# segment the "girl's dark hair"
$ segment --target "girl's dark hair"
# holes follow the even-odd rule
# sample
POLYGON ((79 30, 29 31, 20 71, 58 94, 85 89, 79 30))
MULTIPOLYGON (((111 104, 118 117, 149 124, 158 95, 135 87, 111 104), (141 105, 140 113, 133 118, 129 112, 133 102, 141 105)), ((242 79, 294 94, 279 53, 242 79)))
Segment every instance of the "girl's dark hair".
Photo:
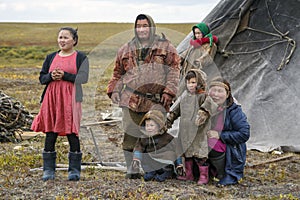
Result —
POLYGON ((78 28, 75 29, 71 27, 63 27, 59 29, 59 32, 63 30, 66 30, 70 32, 73 38, 73 39, 75 42, 74 46, 76 46, 78 42, 78 32, 77 34, 78 28))
POLYGON ((196 78, 196 73, 192 71, 190 71, 186 74, 185 79, 186 80, 190 80, 192 78, 196 78))

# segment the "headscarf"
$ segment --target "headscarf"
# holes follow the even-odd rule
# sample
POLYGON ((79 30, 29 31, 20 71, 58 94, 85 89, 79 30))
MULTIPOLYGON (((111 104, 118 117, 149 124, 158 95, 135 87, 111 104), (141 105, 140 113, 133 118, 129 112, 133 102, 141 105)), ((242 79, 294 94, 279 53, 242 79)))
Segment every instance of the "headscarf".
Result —
POLYGON ((204 38, 205 37, 209 38, 210 44, 211 47, 213 43, 213 36, 210 32, 210 30, 208 26, 204 23, 200 23, 195 25, 192 28, 193 33, 193 37, 194 41, 196 39, 195 36, 195 28, 201 29, 200 30, 202 34, 204 38))
POLYGON ((225 89, 227 92, 228 96, 226 100, 226 103, 227 107, 231 106, 234 101, 234 99, 232 95, 231 88, 231 87, 228 81, 220 76, 218 76, 214 78, 210 81, 209 85, 209 89, 214 86, 219 86, 225 88, 225 89))

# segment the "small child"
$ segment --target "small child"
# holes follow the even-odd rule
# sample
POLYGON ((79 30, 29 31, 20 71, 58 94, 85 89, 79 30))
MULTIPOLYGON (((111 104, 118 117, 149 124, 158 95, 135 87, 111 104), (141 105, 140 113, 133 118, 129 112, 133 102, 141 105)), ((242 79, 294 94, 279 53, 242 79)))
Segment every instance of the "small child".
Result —
POLYGON ((139 173, 140 166, 142 166, 144 173, 144 180, 146 181, 155 180, 161 182, 173 177, 174 171, 174 161, 176 160, 175 145, 174 137, 166 132, 165 124, 166 118, 166 114, 159 110, 151 110, 146 113, 142 120, 141 119, 140 125, 142 128, 143 136, 139 138, 134 149, 134 153, 132 165, 133 172, 139 173))
POLYGON ((208 171, 208 167, 206 163, 208 156, 208 148, 206 132, 210 129, 210 122, 209 117, 216 113, 217 105, 205 92, 206 82, 206 74, 202 71, 198 69, 192 69, 186 73, 185 79, 186 88, 176 101, 172 107, 167 119, 167 127, 170 128, 175 120, 180 117, 178 138, 179 144, 177 148, 178 152, 177 155, 183 154, 185 161, 185 170, 182 170, 181 158, 177 159, 176 162, 177 179, 182 180, 193 180, 196 175, 200 174, 198 180, 197 184, 207 184, 209 180, 208 171), (199 173, 193 173, 194 164, 198 170, 199 173))

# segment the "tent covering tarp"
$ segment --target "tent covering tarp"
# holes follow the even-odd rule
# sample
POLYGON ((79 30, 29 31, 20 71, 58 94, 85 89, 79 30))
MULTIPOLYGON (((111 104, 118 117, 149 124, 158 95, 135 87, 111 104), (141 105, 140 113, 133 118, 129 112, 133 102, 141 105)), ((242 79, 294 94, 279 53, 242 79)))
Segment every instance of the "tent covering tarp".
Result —
MULTIPOLYGON (((218 52, 214 60, 220 74, 228 80, 231 84, 234 96, 242 106, 243 110, 247 115, 251 128, 251 136, 247 144, 249 149, 255 149, 260 151, 267 152, 280 148, 287 151, 300 152, 300 139, 299 135, 300 129, 300 107, 299 103, 300 91, 300 49, 295 47, 300 41, 300 1, 294 0, 221 0, 217 5, 204 20, 210 27, 211 32, 219 37, 218 52)), ((185 50, 189 44, 191 33, 178 45, 177 49, 179 53, 185 50)))

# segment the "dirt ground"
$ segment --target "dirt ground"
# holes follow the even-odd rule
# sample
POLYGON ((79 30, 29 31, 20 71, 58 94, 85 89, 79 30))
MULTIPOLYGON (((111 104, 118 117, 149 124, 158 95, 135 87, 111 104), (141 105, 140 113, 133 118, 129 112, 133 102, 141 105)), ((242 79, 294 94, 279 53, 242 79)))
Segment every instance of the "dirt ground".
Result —
MULTIPOLYGON (((0 164, 1 168, 0 177, 0 199, 300 199, 300 154, 277 151, 266 153, 255 151, 247 151, 247 164, 245 170, 245 176, 243 180, 240 184, 221 188, 216 187, 213 181, 206 185, 200 186, 193 182, 186 182, 173 179, 168 180, 162 183, 152 181, 144 183, 143 179, 137 180, 129 180, 124 178, 124 172, 122 167, 124 162, 123 154, 121 150, 122 135, 121 122, 116 122, 90 125, 91 122, 99 122, 102 120, 101 113, 91 114, 88 109, 84 114, 84 118, 82 124, 87 126, 81 128, 81 139, 83 155, 83 163, 82 167, 81 180, 77 182, 71 182, 67 181, 67 160, 68 144, 64 138, 57 142, 57 148, 58 156, 57 163, 60 167, 56 170, 56 180, 45 182, 41 181, 42 173, 42 162, 41 153, 43 148, 44 136, 40 135, 18 143, 0 143, 0 153, 1 157, 0 164), (97 164, 101 161, 108 163, 119 164, 118 170, 114 169, 100 169, 97 164), (89 131, 86 127, 90 127, 89 131)), ((34 88, 38 81, 25 83, 19 80, 9 81, 4 79, 0 81, 0 89, 13 94, 16 87, 20 87, 25 90, 23 86, 27 85, 34 88)), ((37 94, 30 94, 35 96, 41 92, 33 89, 37 94)), ((1 74, 5 69, 0 69, 1 74)))
MULTIPOLYGON (((223 188, 217 188, 212 181, 207 185, 200 186, 193 182, 185 182, 174 179, 170 179, 162 183, 152 181, 146 182, 142 180, 129 180, 124 178, 124 171, 120 170, 106 169, 98 169, 96 163, 101 160, 105 163, 111 163, 118 162, 121 167, 124 161, 120 145, 122 140, 122 132, 120 128, 120 123, 115 123, 90 126, 93 134, 84 127, 81 131, 81 140, 84 156, 84 160, 93 163, 83 163, 83 168, 80 182, 71 182, 67 181, 67 173, 66 168, 57 168, 55 180, 46 182, 41 181, 42 173, 41 168, 29 169, 24 166, 19 166, 12 170, 1 169, 0 184, 0 199, 300 199, 300 177, 299 173, 300 169, 300 154, 287 153, 279 154, 281 152, 263 153, 255 151, 248 151, 247 160, 247 165, 245 169, 245 177, 240 184, 223 188), (99 154, 97 154, 96 145, 98 148, 99 154)), ((1 144, 0 153, 15 152, 15 154, 40 154, 42 148, 44 137, 42 134, 35 137, 17 144, 7 143, 1 144)), ((57 151, 64 151, 64 147, 58 146, 57 151)), ((36 161, 38 166, 41 167, 41 156, 40 159, 36 161)), ((57 142, 66 145, 65 139, 57 142)), ((60 165, 67 162, 66 160, 58 161, 60 165)), ((60 155, 66 159, 67 155, 60 155)))

